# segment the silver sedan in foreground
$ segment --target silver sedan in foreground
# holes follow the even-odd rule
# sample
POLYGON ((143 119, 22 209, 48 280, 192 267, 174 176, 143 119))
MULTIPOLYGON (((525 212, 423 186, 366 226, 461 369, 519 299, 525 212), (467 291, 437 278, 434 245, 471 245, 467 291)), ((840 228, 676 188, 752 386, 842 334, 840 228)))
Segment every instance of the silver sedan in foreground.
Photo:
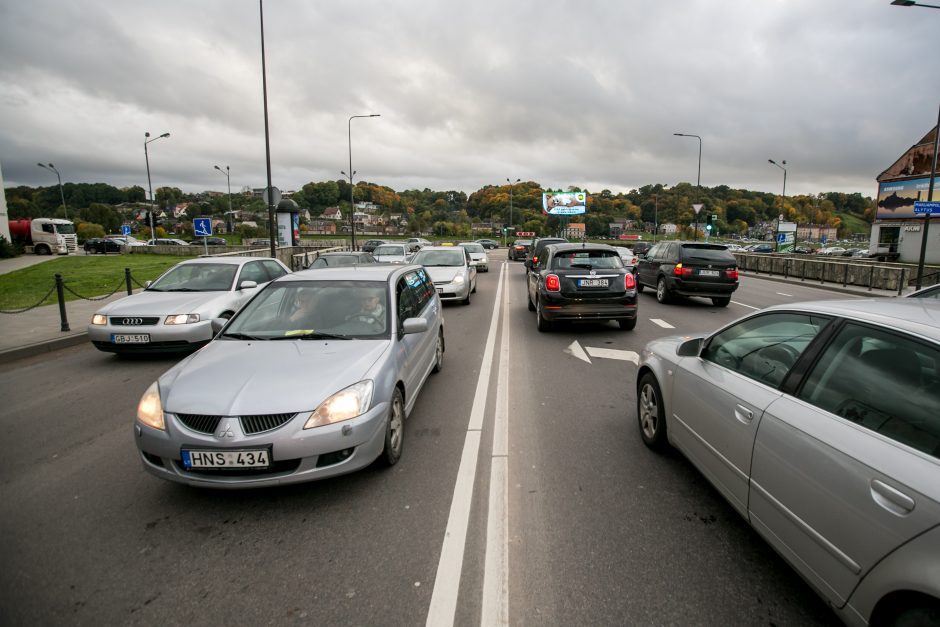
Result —
POLYGON ((668 443, 679 449, 769 544, 851 625, 940 625, 940 301, 911 299, 860 299, 775 306, 753 314, 704 337, 671 337, 650 342, 642 353, 637 376, 637 409, 640 435, 647 446, 658 450, 668 443))
POLYGON ((347 473, 363 468, 379 458, 393 466, 403 453, 404 419, 409 415, 429 374, 442 368, 444 345, 442 305, 423 267, 373 264, 349 268, 307 270, 285 276, 262 290, 222 328, 212 342, 162 375, 142 396, 133 430, 144 468, 158 477, 195 486, 234 488, 303 482, 347 473))

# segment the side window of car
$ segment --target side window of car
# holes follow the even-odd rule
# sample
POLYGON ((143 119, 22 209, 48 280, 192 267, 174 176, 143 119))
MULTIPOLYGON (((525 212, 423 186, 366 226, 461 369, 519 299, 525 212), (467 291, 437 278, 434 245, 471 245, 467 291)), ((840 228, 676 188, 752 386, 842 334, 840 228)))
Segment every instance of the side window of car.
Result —
POLYGON ((266 283, 269 279, 268 275, 264 268, 259 261, 252 261, 254 262, 249 262, 243 266, 238 282, 239 287, 244 280, 253 281, 259 284, 266 283))
POLYGON ((847 323, 822 354, 797 395, 802 400, 922 452, 940 458, 940 348, 908 336, 856 323, 847 323))
POLYGON ((722 366, 772 387, 779 387, 786 375, 821 329, 828 323, 829 319, 807 314, 782 312, 759 315, 749 318, 722 331, 711 338, 701 355, 702 359, 722 366))
POLYGON ((653 261, 658 259, 659 254, 662 249, 663 244, 656 244, 647 252, 646 259, 650 261, 653 261))
POLYGON ((406 275, 405 280, 414 295, 414 315, 419 315, 430 298, 423 278, 424 272, 423 270, 410 272, 406 275))
POLYGON ((261 263, 266 270, 271 280, 284 276, 287 272, 282 266, 273 260, 269 259, 267 260, 262 260, 261 263))
POLYGON ((406 281, 406 277, 402 277, 398 281, 396 288, 398 321, 399 326, 406 318, 415 317, 416 313, 417 300, 415 294, 406 281))

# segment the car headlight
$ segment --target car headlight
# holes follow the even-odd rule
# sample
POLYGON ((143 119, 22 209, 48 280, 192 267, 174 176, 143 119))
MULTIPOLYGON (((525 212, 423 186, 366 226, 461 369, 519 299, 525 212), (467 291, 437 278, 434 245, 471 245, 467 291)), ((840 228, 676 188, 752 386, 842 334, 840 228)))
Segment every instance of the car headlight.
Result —
POLYGON ((164 324, 167 325, 178 325, 196 323, 200 321, 200 314, 179 314, 177 315, 171 315, 166 317, 164 324))
POLYGON ((163 412, 158 383, 154 381, 141 398, 138 406, 137 415, 137 419, 142 423, 155 429, 165 430, 164 416, 163 412))
POLYGON ((100 314, 96 314, 92 316, 91 325, 103 325, 107 324, 107 316, 100 314))
POLYGON ((311 414, 304 425, 304 429, 319 427, 354 418, 366 412, 370 406, 374 383, 370 380, 365 380, 350 386, 328 398, 311 414))
POLYGON ((456 284, 463 284, 465 281, 463 275, 456 275, 453 281, 456 284))

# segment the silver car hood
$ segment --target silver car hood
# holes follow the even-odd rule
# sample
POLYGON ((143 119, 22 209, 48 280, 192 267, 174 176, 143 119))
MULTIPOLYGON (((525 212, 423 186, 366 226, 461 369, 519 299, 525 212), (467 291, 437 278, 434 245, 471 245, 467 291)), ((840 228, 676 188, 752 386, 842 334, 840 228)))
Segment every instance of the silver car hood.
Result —
POLYGON ((186 314, 199 312, 208 306, 212 309, 213 301, 217 300, 221 303, 226 303, 239 297, 238 293, 227 291, 197 292, 169 292, 143 291, 111 303, 100 309, 98 313, 110 316, 133 315, 133 316, 152 315, 186 314))
POLYGON ((395 263, 399 262, 404 263, 408 257, 405 255, 374 255, 377 261, 384 263, 395 263))
POLYGON ((328 340, 237 341, 215 340, 167 372, 159 380, 164 408, 166 412, 229 416, 252 415, 312 411, 329 396, 365 378, 373 365, 388 349, 391 340, 328 340))
POLYGON ((452 281, 456 275, 463 273, 464 267, 431 266, 433 267, 425 267, 425 268, 433 283, 448 283, 452 281))

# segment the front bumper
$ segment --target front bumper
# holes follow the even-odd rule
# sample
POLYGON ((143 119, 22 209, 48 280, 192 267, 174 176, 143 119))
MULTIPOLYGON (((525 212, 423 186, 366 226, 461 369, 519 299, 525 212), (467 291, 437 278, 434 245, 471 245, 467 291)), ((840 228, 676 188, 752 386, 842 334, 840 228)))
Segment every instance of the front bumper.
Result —
POLYGON ((204 320, 194 324, 176 325, 167 325, 163 323, 165 316, 160 316, 157 325, 125 326, 112 324, 109 316, 109 322, 104 325, 88 325, 88 336, 95 347, 104 352, 121 353, 125 354, 190 351, 200 348, 210 341, 213 336, 210 320, 204 320), (149 335, 150 342, 133 344, 118 344, 113 341, 113 335, 142 335, 149 335))
POLYGON ((135 422, 134 431, 136 443, 145 471, 163 479, 192 486, 234 489, 290 484, 316 480, 354 472, 371 464, 381 453, 384 447, 389 404, 383 401, 358 418, 304 431, 303 426, 310 412, 301 412, 285 424, 271 431, 249 436, 241 435, 224 443, 214 436, 189 430, 172 413, 164 413, 167 431, 160 431, 135 422), (180 450, 190 448, 223 450, 232 449, 256 449, 271 447, 271 466, 267 469, 218 470, 202 469, 184 469, 180 450), (335 455, 341 451, 349 453, 341 460, 335 455))
POLYGON ((470 286, 469 282, 458 284, 452 282, 444 284, 434 284, 441 301, 450 301, 465 300, 470 295, 470 286))

